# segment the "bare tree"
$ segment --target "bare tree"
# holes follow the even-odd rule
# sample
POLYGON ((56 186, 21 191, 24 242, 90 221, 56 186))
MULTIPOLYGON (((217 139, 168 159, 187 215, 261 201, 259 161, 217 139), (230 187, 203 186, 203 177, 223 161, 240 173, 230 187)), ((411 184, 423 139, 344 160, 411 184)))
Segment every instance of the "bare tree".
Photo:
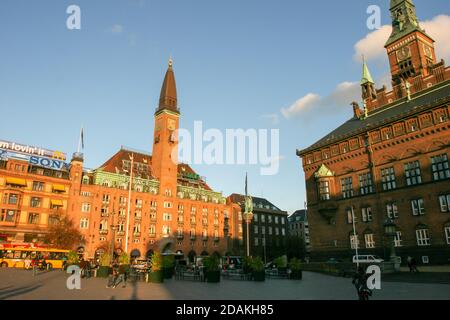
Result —
POLYGON ((58 248, 71 250, 76 249, 76 247, 82 244, 82 235, 71 219, 66 216, 62 216, 59 220, 60 221, 54 224, 49 227, 49 231, 45 238, 45 243, 50 244, 58 248))

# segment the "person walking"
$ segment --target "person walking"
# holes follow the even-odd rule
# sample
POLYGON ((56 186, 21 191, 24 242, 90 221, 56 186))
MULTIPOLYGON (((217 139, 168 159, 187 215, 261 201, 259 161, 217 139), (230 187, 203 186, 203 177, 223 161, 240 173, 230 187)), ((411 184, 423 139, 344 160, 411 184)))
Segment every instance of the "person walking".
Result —
POLYGON ((415 272, 415 273, 419 272, 417 268, 417 262, 415 258, 412 258, 411 261, 411 272, 415 272))
POLYGON ((126 272, 127 274, 126 265, 122 263, 119 265, 118 272, 118 277, 116 281, 113 286, 113 288, 116 288, 122 281, 123 283, 122 288, 125 288, 126 286, 126 272))
POLYGON ((367 282, 368 276, 365 271, 363 266, 359 266, 357 271, 353 277, 352 283, 354 284, 357 291, 358 296, 359 300, 364 301, 369 300, 369 296, 373 295, 372 294, 371 290, 367 287, 367 282))
POLYGON ((412 260, 411 256, 408 256, 407 259, 407 263, 409 270, 409 272, 412 272, 413 271, 412 266, 412 260))
POLYGON ((108 279, 108 283, 106 287, 107 288, 115 287, 114 286, 118 277, 118 264, 116 260, 114 260, 111 264, 111 273, 108 279))

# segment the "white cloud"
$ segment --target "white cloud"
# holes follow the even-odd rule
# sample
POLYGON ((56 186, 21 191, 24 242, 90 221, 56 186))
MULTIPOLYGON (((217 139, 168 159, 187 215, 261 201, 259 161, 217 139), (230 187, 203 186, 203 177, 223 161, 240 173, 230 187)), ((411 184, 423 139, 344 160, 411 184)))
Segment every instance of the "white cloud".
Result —
POLYGON ((286 119, 289 119, 297 116, 303 113, 308 112, 315 104, 316 106, 321 99, 322 98, 318 95, 313 93, 308 93, 307 95, 303 97, 298 100, 288 108, 283 108, 282 107, 281 112, 286 119))
POLYGON ((273 113, 271 114, 264 114, 260 117, 262 118, 267 119, 269 119, 273 125, 275 125, 279 123, 279 115, 277 113, 273 113))
POLYGON ((334 112, 341 112, 345 108, 349 106, 352 101, 358 101, 361 94, 360 87, 358 82, 350 82, 346 81, 337 85, 335 89, 325 98, 313 93, 308 94, 298 100, 288 108, 282 108, 281 112, 286 119, 291 119, 297 117, 304 117, 309 119, 313 115, 317 115, 321 116, 326 113, 327 114, 334 112))
MULTIPOLYGON (((392 29, 391 25, 385 25, 378 29, 368 34, 362 39, 357 42, 354 46, 355 51, 354 58, 357 61, 361 61, 361 57, 363 53, 367 60, 374 60, 382 58, 387 58, 387 55, 384 46, 391 33, 392 29)), ((448 30, 450 30, 450 15, 439 15, 430 20, 426 21, 420 22, 421 27, 436 41, 435 46, 438 60, 442 59, 449 60, 450 58, 450 38, 448 35, 448 30)))
POLYGON ((115 24, 115 25, 111 27, 109 31, 114 34, 120 34, 122 33, 124 29, 122 25, 118 24, 115 24))

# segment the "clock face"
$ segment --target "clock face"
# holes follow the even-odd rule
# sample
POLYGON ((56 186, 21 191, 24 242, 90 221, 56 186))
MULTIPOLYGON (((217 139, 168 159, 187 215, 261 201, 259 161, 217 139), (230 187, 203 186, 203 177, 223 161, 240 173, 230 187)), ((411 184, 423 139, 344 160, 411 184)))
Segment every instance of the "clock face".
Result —
POLYGON ((424 44, 423 47, 424 45, 424 51, 426 56, 430 58, 432 58, 432 51, 431 47, 427 46, 429 45, 424 44))
POLYGON ((176 121, 172 119, 168 119, 167 124, 168 129, 171 131, 175 130, 176 126, 176 121))
POLYGON ((410 48, 407 46, 400 48, 397 52, 397 57, 398 61, 401 61, 406 59, 410 57, 411 55, 410 48))

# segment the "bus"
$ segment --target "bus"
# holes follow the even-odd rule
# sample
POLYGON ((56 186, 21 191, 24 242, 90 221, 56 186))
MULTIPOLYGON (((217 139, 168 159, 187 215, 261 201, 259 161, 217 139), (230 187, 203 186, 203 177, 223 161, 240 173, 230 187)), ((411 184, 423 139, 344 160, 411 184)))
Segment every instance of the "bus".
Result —
POLYGON ((32 268, 31 264, 26 265, 26 260, 31 261, 35 259, 41 260, 45 260, 47 265, 48 269, 59 269, 63 268, 64 257, 68 258, 67 257, 69 250, 47 248, 35 247, 24 247, 8 246, 0 244, 0 267, 21 268, 32 268))

